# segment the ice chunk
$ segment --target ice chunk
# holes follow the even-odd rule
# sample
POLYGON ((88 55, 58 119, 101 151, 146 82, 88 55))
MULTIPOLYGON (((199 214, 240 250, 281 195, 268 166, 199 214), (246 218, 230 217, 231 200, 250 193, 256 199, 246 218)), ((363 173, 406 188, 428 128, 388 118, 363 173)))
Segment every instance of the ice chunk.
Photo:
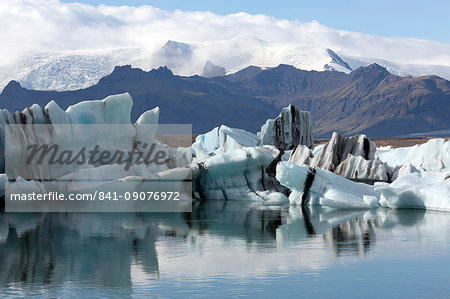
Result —
POLYGON ((412 165, 408 163, 408 164, 397 166, 394 168, 392 177, 392 181, 394 181, 398 178, 410 173, 419 172, 419 170, 412 165))
POLYGON ((313 156, 317 156, 323 149, 326 145, 327 144, 322 144, 315 146, 315 147, 312 152, 313 156))
POLYGON ((205 199, 226 200, 266 200, 278 204, 283 202, 288 203, 287 197, 281 193, 269 192, 275 190, 268 190, 268 176, 265 170, 280 153, 275 147, 269 146, 259 147, 244 147, 211 157, 200 163, 192 165, 193 169, 194 192, 197 197, 205 199))
POLYGON ((374 180, 381 181, 390 181, 392 175, 392 171, 390 167, 386 164, 382 162, 377 158, 373 160, 367 160, 360 156, 349 155, 346 159, 341 162, 336 168, 334 172, 344 177, 354 179, 374 180))
POLYGON ((375 144, 368 139, 365 135, 358 135, 346 138, 335 132, 329 142, 325 145, 321 145, 313 151, 303 145, 296 146, 290 156, 289 161, 295 164, 300 165, 306 164, 312 167, 319 167, 333 172, 347 178, 354 179, 372 180, 381 181, 390 181, 392 176, 392 169, 385 163, 374 157, 375 149, 375 144))
MULTIPOLYGON (((46 115, 50 123, 55 124, 70 124, 69 117, 68 113, 67 113, 59 107, 59 106, 56 102, 52 100, 45 106, 44 111, 44 115, 46 115)), ((17 123, 18 124, 22 122, 18 120, 17 120, 13 123, 17 123)))
POLYGON ((304 164, 309 165, 314 157, 314 156, 311 150, 305 145, 297 145, 292 151, 288 161, 295 164, 299 165, 303 165, 304 164))
POLYGON ((385 207, 394 208, 412 208, 445 211, 450 211, 450 172, 424 172, 422 173, 413 173, 405 175, 399 178, 391 184, 375 184, 375 190, 381 193, 380 204, 385 207))
POLYGON ((84 101, 69 107, 68 106, 67 113, 70 122, 68 123, 75 124, 130 124, 130 118, 133 101, 131 97, 128 93, 109 96, 102 100, 84 101))
POLYGON ((136 130, 137 135, 136 136, 137 140, 155 140, 155 136, 157 132, 158 127, 159 115, 159 111, 160 113, 159 106, 155 108, 147 111, 143 113, 135 123, 136 130), (145 126, 150 125, 152 126, 145 126))
POLYGON ((313 148, 312 128, 309 111, 300 111, 292 105, 288 105, 290 106, 283 108, 279 116, 275 119, 270 119, 261 127, 261 131, 257 133, 261 140, 262 144, 269 145, 274 145, 284 150, 288 150, 297 145, 305 145, 310 148, 313 148))
MULTIPOLYGON (((110 96, 102 100, 80 102, 64 111, 52 100, 43 111, 37 104, 22 113, 23 117, 19 119, 15 118, 13 123, 7 122, 9 113, 3 113, 3 127, 10 136, 15 139, 15 143, 9 143, 8 154, 9 175, 11 180, 19 176, 30 179, 54 179, 70 173, 75 173, 81 169, 86 168, 88 172, 99 165, 86 163, 71 163, 63 167, 49 163, 41 163, 33 167, 18 167, 27 161, 27 146, 31 144, 45 144, 49 146, 55 145, 62 146, 61 150, 73 151, 74 155, 82 148, 88 151, 98 146, 98 151, 106 151, 127 153, 135 147, 149 155, 145 158, 151 162, 156 154, 164 152, 169 163, 158 164, 152 163, 143 175, 150 173, 163 171, 171 168, 187 166, 191 161, 191 150, 167 147, 155 140, 155 135, 158 128, 159 108, 144 112, 134 125, 130 123, 130 115, 133 102, 129 93, 110 96), (31 126, 12 126, 12 124, 31 124, 46 123, 38 128, 31 126)), ((4 145, 4 134, 0 139, 0 146, 4 145)))
POLYGON ((374 158, 376 148, 375 143, 371 142, 366 136, 362 134, 349 137, 344 137, 336 132, 334 132, 329 142, 325 146, 322 151, 315 156, 311 164, 314 167, 319 167, 330 171, 334 171, 338 165, 350 155, 363 157, 366 160, 373 160, 374 158))
POLYGON ((280 162, 277 166, 276 177, 281 184, 289 188, 293 191, 288 198, 291 204, 297 204, 321 205, 333 208, 350 209, 364 209, 371 208, 378 205, 379 193, 375 192, 372 186, 366 184, 353 182, 329 171, 318 168, 314 168, 296 165, 289 162, 280 162))
POLYGON ((410 147, 397 148, 395 149, 376 152, 381 161, 385 162, 392 167, 406 165, 410 164, 418 169, 423 169, 427 171, 450 171, 450 141, 440 138, 430 139, 427 143, 410 147))
POLYGON ((228 152, 235 149, 239 149, 243 147, 252 147, 257 146, 260 142, 259 136, 241 129, 231 128, 223 125, 213 129, 205 134, 197 136, 196 140, 192 146, 194 156, 196 156, 199 160, 203 160, 211 156, 228 152))
POLYGON ((281 158, 281 161, 288 161, 292 153, 292 150, 287 150, 286 152, 285 150, 281 158))

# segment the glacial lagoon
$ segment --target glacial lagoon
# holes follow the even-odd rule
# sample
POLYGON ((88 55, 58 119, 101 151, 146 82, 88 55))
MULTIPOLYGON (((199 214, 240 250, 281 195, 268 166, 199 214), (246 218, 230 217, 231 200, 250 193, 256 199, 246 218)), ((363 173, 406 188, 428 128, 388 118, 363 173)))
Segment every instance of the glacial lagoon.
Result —
POLYGON ((419 210, 332 210, 319 207, 267 206, 257 202, 217 201, 205 201, 194 204, 192 213, 5 213, 0 215, 0 296, 71 297, 129 297, 133 298, 154 297, 226 297, 239 295, 265 297, 325 297, 329 298, 356 297, 360 298, 401 297, 413 298, 436 297, 447 297, 450 293, 450 213, 419 210))

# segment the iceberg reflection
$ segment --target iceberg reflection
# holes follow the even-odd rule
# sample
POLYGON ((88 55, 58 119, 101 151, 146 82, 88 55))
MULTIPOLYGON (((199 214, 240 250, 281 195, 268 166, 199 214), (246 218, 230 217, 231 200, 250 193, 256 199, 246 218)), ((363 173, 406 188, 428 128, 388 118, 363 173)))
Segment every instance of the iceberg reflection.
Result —
MULTIPOLYGON (((300 265, 306 269, 325 268, 337 258, 368 255, 379 243, 383 244, 390 240, 388 236, 393 234, 409 236, 414 229, 417 238, 447 239, 450 231, 450 215, 416 210, 401 211, 380 209, 367 211, 330 210, 320 207, 303 208, 294 206, 269 207, 259 203, 205 201, 194 204, 193 213, 169 213, 165 214, 141 213, 11 213, 0 215, 0 281, 3 286, 12 283, 31 283, 57 286, 71 281, 107 287, 131 288, 134 282, 144 277, 146 281, 160 279, 161 265, 164 265, 164 275, 171 277, 193 269, 203 262, 208 263, 204 270, 207 274, 215 269, 243 271, 234 275, 248 275, 240 264, 246 256, 253 265, 252 271, 264 272, 276 265, 290 269, 300 265), (213 257, 223 253, 224 259, 218 260, 213 257), (167 266, 177 261, 177 269, 167 266), (302 260, 297 258, 300 252, 304 255, 302 260)), ((379 250, 386 250, 382 244, 379 250)))

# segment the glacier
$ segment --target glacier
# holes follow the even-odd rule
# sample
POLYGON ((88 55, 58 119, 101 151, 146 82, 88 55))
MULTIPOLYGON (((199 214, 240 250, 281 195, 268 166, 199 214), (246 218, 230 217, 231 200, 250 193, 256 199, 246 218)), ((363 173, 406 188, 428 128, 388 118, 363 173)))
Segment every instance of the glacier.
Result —
POLYGON ((21 83, 25 88, 40 90, 75 90, 89 87, 97 83, 99 79, 111 73, 115 66, 128 65, 145 70, 157 69, 162 66, 168 66, 175 74, 184 76, 201 75, 208 77, 235 73, 251 65, 263 67, 275 67, 281 64, 289 64, 301 69, 307 70, 351 72, 351 68, 331 50, 324 47, 316 47, 302 43, 273 43, 262 40, 249 35, 243 34, 228 39, 204 42, 194 42, 188 43, 170 40, 163 43, 157 43, 152 47, 124 48, 89 51, 57 51, 25 54, 9 64, 3 65, 0 71, 0 91, 10 80, 15 80, 21 83))
POLYGON ((347 55, 341 51, 335 51, 323 46, 315 46, 305 43, 278 43, 266 41, 247 34, 242 34, 228 39, 204 42, 183 42, 170 40, 156 43, 151 47, 124 48, 86 51, 63 51, 37 52, 26 54, 7 64, 3 64, 0 70, 0 91, 12 80, 19 81, 24 88, 39 90, 75 90, 89 87, 97 83, 99 79, 111 73, 115 66, 128 65, 148 71, 166 65, 176 74, 185 76, 198 75, 209 77, 231 74, 252 65, 263 67, 275 67, 281 64, 288 64, 303 70, 330 71, 336 71, 348 73, 360 67, 376 63, 388 69, 390 73, 401 76, 420 76, 433 74, 448 79, 450 78, 450 67, 446 65, 414 64, 403 64, 377 58, 358 57, 347 55))

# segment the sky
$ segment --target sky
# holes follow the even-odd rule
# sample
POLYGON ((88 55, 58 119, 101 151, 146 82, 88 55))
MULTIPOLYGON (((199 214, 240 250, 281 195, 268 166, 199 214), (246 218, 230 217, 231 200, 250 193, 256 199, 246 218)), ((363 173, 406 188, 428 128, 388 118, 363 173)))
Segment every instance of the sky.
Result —
MULTIPOLYGON (((450 43, 450 0, 444 0, 321 0, 279 0, 275 1, 251 0, 230 0, 224 1, 202 0, 90 0, 78 0, 78 2, 94 5, 104 4, 109 5, 126 5, 135 6, 148 5, 171 11, 178 9, 185 11, 210 11, 220 15, 225 15, 240 12, 246 12, 252 14, 263 14, 282 19, 293 20, 298 20, 302 22, 309 22, 314 20, 324 25, 332 28, 388 37, 410 37, 427 39, 441 42, 450 43)), ((76 2, 71 0, 64 0, 63 2, 76 2)))
MULTIPOLYGON (((234 51, 245 46, 247 51, 252 51, 252 41, 262 41, 271 45, 282 45, 283 49, 305 47, 324 49, 328 48, 338 53, 350 56, 382 59, 401 64, 432 65, 450 66, 449 22, 445 17, 450 8, 450 0, 429 0, 420 5, 413 1, 395 0, 360 1, 320 0, 299 1, 289 0, 265 1, 243 0, 216 1, 196 0, 138 0, 134 1, 114 0, 80 0, 76 3, 65 0, 9 0, 0 2, 0 65, 6 65, 28 54, 68 51, 100 51, 127 48, 140 48, 150 52, 159 49, 169 40, 192 44, 231 41, 235 46, 234 51)), ((209 52, 203 56, 210 56, 209 52)))

